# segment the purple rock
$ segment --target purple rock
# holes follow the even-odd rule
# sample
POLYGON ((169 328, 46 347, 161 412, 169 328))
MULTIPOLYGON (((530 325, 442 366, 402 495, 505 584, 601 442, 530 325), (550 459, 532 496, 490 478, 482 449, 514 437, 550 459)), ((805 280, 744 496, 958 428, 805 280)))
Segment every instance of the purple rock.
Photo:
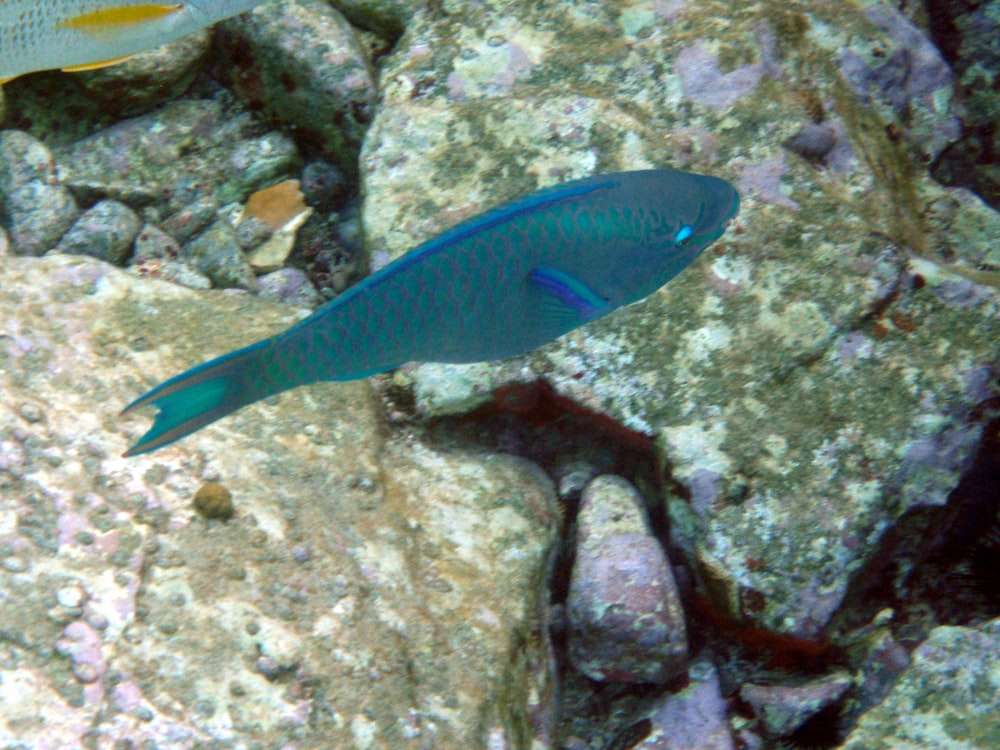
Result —
POLYGON ((303 308, 312 309, 322 304, 323 300, 304 272, 296 268, 286 267, 262 276, 258 279, 260 296, 276 301, 290 304, 303 308))
POLYGON ((740 690, 740 698, 749 703, 768 736, 785 736, 796 730, 817 713, 840 699, 853 683, 851 676, 845 672, 837 672, 797 686, 744 683, 740 690))
POLYGON ((584 491, 578 523, 577 550, 567 603, 567 616, 569 627, 569 658, 574 667, 592 679, 615 682, 665 682, 684 670, 687 662, 687 642, 683 611, 672 572, 659 542, 650 534, 643 512, 641 496, 622 478, 606 475, 595 478, 584 491))
POLYGON ((722 695, 718 675, 710 660, 702 658, 694 662, 689 670, 690 683, 676 694, 668 694, 660 699, 650 716, 653 726, 650 736, 641 743, 635 746, 635 750, 722 750, 732 750, 735 746, 727 719, 727 705, 722 695))

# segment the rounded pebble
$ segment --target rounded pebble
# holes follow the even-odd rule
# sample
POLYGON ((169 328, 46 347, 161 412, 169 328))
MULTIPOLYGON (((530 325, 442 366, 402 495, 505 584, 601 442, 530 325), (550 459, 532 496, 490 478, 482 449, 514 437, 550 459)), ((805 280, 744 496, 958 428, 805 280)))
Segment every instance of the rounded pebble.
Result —
POLYGON ((227 521, 233 517, 234 511, 231 492, 223 485, 213 482, 207 482, 196 492, 193 501, 194 508, 203 518, 227 521))
POLYGON ((304 167, 300 186, 307 204, 321 211, 328 211, 343 202, 349 192, 349 186, 343 172, 333 164, 323 161, 313 161, 304 167))
POLYGON ((650 533, 644 515, 642 497, 628 482, 620 477, 605 475, 596 478, 585 488, 578 520, 577 553, 573 568, 567 604, 569 659, 576 669, 593 680, 628 683, 667 681, 684 670, 687 663, 687 642, 685 620, 673 574, 660 544, 650 533))
POLYGON ((96 667, 92 664, 85 662, 81 662, 73 665, 73 672, 74 676, 80 683, 89 684, 96 682, 99 677, 99 673, 96 667))
POLYGON ((131 253, 133 241, 138 234, 143 222, 128 206, 113 200, 102 200, 82 214, 55 246, 54 252, 88 255, 118 265, 123 265, 131 253))
POLYGON ((56 593, 56 599, 59 605, 68 608, 75 608, 81 606, 84 599, 84 591, 78 586, 73 585, 61 587, 56 593))
POLYGON ((265 656, 261 656, 257 660, 256 664, 258 672, 270 680, 275 678, 281 673, 281 667, 277 661, 273 658, 265 656))
POLYGON ((21 558, 12 556, 3 559, 2 565, 5 570, 16 573, 19 572, 24 572, 28 566, 26 562, 21 558))

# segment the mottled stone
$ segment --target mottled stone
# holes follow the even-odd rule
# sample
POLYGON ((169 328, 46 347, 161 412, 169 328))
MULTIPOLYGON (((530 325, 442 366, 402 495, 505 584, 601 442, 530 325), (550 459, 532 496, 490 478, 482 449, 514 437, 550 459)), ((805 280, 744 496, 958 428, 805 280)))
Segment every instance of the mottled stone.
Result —
POLYGON ((258 277, 258 292, 261 297, 311 310, 320 305, 324 300, 315 289, 304 272, 295 268, 286 268, 258 277))
POLYGON ((2 743, 35 747, 235 745, 269 747, 403 749, 488 747, 490 741, 551 747, 555 697, 544 609, 544 587, 559 521, 552 484, 537 467, 515 458, 424 442, 413 430, 397 435, 387 430, 368 382, 316 384, 255 405, 154 454, 124 460, 119 454, 149 426, 149 412, 119 417, 122 406, 152 385, 214 354, 254 341, 295 322, 300 312, 244 294, 205 294, 135 276, 85 256, 50 255, 43 258, 6 257, 0 265, 0 477, 0 533, 6 550, 0 582, 2 743), (223 482, 239 500, 239 513, 226 524, 205 523, 190 510, 193 493, 207 481, 223 482), (83 613, 71 621, 46 615, 60 601, 83 613), (25 405, 36 406, 43 419, 25 419, 25 405), (60 589, 85 581, 86 596, 60 589))
POLYGON ((4 223, 12 253, 23 255, 40 255, 52 248, 77 218, 79 210, 70 192, 58 182, 53 154, 42 142, 23 132, 12 130, 0 131, 0 219, 4 223))
POLYGON ((216 287, 252 289, 256 289, 256 277, 251 266, 236 240, 235 231, 229 223, 223 220, 218 220, 201 233, 183 246, 183 255, 186 262, 209 279, 216 287))
POLYGON ((851 694, 851 698, 843 714, 847 726, 852 726, 858 716, 881 704, 896 682, 899 676, 910 663, 911 657, 910 651, 896 640, 888 626, 882 624, 871 629, 860 642, 852 644, 855 664, 853 668, 855 687, 851 694))
POLYGON ((203 274, 195 270, 182 260, 183 252, 178 240, 155 224, 144 224, 134 240, 132 257, 129 262, 129 268, 143 277, 163 279, 194 289, 207 289, 211 287, 211 281, 203 274))
POLYGON ((655 438, 661 461, 688 491, 687 559, 708 587, 716 610, 738 621, 800 637, 817 638, 843 601, 851 574, 873 555, 884 531, 915 505, 943 503, 977 448, 984 421, 983 392, 969 387, 984 369, 996 373, 1000 298, 983 269, 1000 233, 1000 216, 928 179, 926 159, 947 141, 955 116, 943 67, 914 26, 883 4, 816 2, 743 5, 720 22, 720 6, 699 3, 615 4, 560 7, 490 1, 453 8, 447 17, 418 13, 382 67, 382 105, 366 139, 361 161, 366 195, 364 221, 376 268, 458 221, 540 186, 604 170, 667 166, 724 176, 741 189, 742 212, 726 235, 665 289, 519 359, 488 366, 423 365, 398 376, 413 386, 418 414, 433 415, 486 403, 497 388, 543 378, 562 395, 655 438), (821 126, 834 143, 805 144, 810 161, 784 145, 809 125, 821 126))
POLYGON ((744 683, 740 689, 740 697, 750 705, 767 735, 780 737, 792 733, 813 716, 840 699, 853 683, 851 676, 845 672, 837 672, 818 678, 811 679, 801 684, 793 685, 744 683))
POLYGON ((53 252, 73 254, 89 255, 116 265, 123 265, 130 256, 133 248, 132 244, 142 225, 141 219, 127 206, 116 201, 104 200, 96 204, 82 214, 54 247, 53 252))
POLYGON ((212 36, 211 29, 206 28, 187 35, 171 43, 141 52, 115 65, 76 74, 77 83, 85 89, 89 97, 100 103, 104 109, 120 116, 133 116, 149 111, 154 107, 177 98, 188 88, 201 68, 210 49, 212 36))
POLYGON ((899 748, 946 748, 950 750, 990 750, 1000 746, 1000 677, 997 666, 1000 655, 1000 620, 994 620, 977 628, 939 627, 914 651, 911 664, 904 670, 883 702, 864 715, 842 746, 846 750, 895 750, 899 748))
POLYGON ((253 12, 229 19, 218 26, 220 61, 239 56, 240 66, 220 65, 217 71, 221 79, 256 110, 262 110, 275 120, 307 133, 312 147, 335 162, 353 178, 357 170, 357 153, 374 108, 377 88, 373 71, 349 23, 337 11, 321 0, 288 0, 280 3, 264 3, 253 12))
POLYGON ((4 195, 4 209, 8 222, 8 232, 14 254, 23 255, 40 255, 50 250, 73 224, 81 212, 69 190, 63 185, 49 183, 38 180, 30 182, 4 195))
POLYGON ((839 62, 844 76, 863 103, 884 107, 884 119, 909 118, 908 129, 913 142, 927 158, 934 158, 947 146, 961 135, 961 124, 950 106, 953 93, 954 76, 951 68, 938 49, 927 36, 897 9, 886 2, 859 2, 868 20, 885 36, 887 46, 875 48, 853 45, 843 47, 839 54, 839 62))
POLYGON ((995 209, 1000 210, 1000 141, 997 137, 1000 121, 1000 3, 994 0, 979 2, 956 2, 952 0, 928 0, 923 4, 928 15, 928 29, 953 67, 956 79, 956 99, 963 121, 963 136, 932 165, 932 174, 945 184, 965 186, 975 191, 995 209))
POLYGON ((642 499, 633 487, 619 477, 606 475, 594 479, 584 490, 578 519, 576 552, 567 604, 567 617, 569 625, 569 658, 574 667, 592 679, 611 682, 665 682, 683 670, 687 662, 687 640, 684 615, 670 566, 659 543, 651 534, 645 519, 642 499))
POLYGON ((263 132, 260 124, 245 110, 213 100, 181 99, 147 114, 122 121, 54 151, 62 169, 64 183, 75 191, 99 197, 114 197, 132 205, 141 202, 162 204, 168 213, 181 210, 199 200, 209 197, 220 204, 244 200, 251 192, 296 174, 299 168, 299 158, 293 142, 278 132, 263 132))
POLYGON ((40 181, 52 184, 56 182, 55 165, 54 158, 49 148, 39 140, 24 132, 16 130, 0 130, 0 194, 6 194, 15 191, 31 182, 40 181))

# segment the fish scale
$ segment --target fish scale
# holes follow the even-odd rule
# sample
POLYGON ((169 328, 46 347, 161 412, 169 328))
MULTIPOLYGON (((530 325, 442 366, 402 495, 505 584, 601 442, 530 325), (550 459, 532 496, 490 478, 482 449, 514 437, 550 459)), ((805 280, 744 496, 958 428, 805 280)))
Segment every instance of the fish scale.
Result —
POLYGON ((469 220, 433 238, 350 289, 285 332, 198 366, 161 384, 125 408, 126 412, 148 405, 160 407, 151 429, 125 454, 132 455, 160 448, 247 404, 288 389, 318 381, 358 379, 412 361, 464 363, 505 358, 528 352, 614 309, 643 299, 675 276, 722 234, 740 206, 737 191, 723 179, 673 170, 647 170, 593 176, 543 190, 469 220))

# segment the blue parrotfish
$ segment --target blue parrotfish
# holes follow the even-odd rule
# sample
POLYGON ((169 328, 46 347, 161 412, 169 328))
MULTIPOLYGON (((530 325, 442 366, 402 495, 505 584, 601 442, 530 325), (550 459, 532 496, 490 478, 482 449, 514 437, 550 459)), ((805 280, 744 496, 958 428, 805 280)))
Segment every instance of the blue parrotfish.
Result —
POLYGON ((239 14, 260 4, 262 0, 95 0, 0 0, 0 84, 27 73, 58 68, 69 71, 89 70, 117 63, 138 52, 165 44, 217 21, 239 14))
POLYGON ((151 404, 160 408, 150 429, 125 455, 134 455, 160 448, 248 404, 289 389, 315 382, 359 379, 414 361, 461 363, 503 359, 528 352, 588 322, 647 297, 676 276, 723 233, 740 206, 737 190, 722 178, 664 169, 594 175, 542 190, 476 216, 432 238, 349 289, 288 330, 208 362, 168 380, 128 405, 123 414, 151 404))

